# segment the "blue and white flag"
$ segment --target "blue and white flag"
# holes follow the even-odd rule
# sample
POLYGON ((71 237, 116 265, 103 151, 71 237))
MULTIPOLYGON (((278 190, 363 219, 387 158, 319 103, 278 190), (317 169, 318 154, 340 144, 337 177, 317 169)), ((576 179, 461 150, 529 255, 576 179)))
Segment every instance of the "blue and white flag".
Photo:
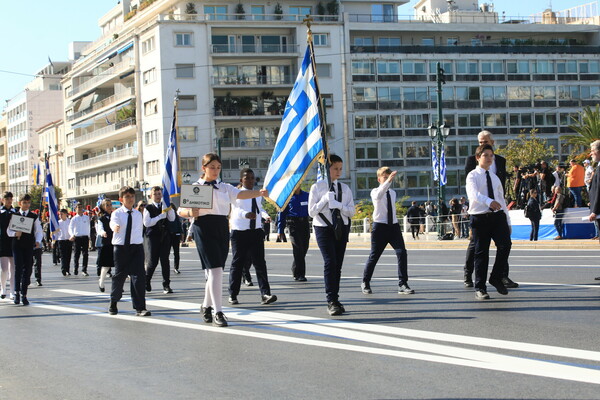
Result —
POLYGON ((322 116, 320 115, 319 94, 311 56, 311 45, 307 49, 295 83, 287 102, 280 129, 271 160, 264 181, 264 188, 269 191, 269 199, 281 210, 286 206, 292 195, 312 166, 322 153, 324 148, 322 137, 322 116))
MULTIPOLYGON (((446 186, 447 180, 446 174, 445 151, 442 147, 441 156, 441 164, 440 168, 441 174, 441 184, 446 186)), ((438 160, 435 147, 435 144, 432 143, 432 159, 433 171, 434 181, 438 181, 438 160)))
POLYGON ((46 158, 45 163, 46 172, 45 189, 45 199, 48 205, 50 226, 50 232, 55 232, 58 228, 58 204, 51 174, 48 161, 46 158))
POLYGON ((39 164, 37 163, 35 164, 34 164, 32 172, 32 181, 33 185, 40 185, 41 183, 41 169, 39 164))
POLYGON ((171 198, 179 196, 181 192, 179 181, 179 160, 177 140, 176 110, 174 110, 173 121, 166 153, 165 164, 165 168, 162 180, 163 190, 163 200, 167 208, 171 206, 171 198))
POLYGON ((105 198, 105 194, 103 193, 99 194, 98 193, 97 206, 99 208, 100 208, 102 203, 105 198))

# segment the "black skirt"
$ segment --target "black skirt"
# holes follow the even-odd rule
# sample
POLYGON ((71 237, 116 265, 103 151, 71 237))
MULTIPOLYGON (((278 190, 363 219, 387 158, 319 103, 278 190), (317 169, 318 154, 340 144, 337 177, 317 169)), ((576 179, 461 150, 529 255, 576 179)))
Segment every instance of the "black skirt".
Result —
POLYGON ((113 246, 111 242, 106 243, 103 239, 103 243, 102 247, 99 247, 98 250, 97 267, 114 267, 114 263, 113 246))
POLYGON ((229 250, 229 224, 226 216, 216 215, 208 215, 196 218, 193 227, 193 236, 203 269, 224 268, 227 258, 229 250))

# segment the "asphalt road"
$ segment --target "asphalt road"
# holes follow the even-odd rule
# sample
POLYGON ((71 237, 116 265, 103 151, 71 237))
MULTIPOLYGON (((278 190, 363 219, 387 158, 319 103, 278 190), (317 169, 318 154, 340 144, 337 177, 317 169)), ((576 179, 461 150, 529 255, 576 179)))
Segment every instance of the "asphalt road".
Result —
MULTIPOLYGON (((98 399, 412 399, 600 399, 600 282, 592 279, 600 274, 600 263, 595 250, 514 250, 511 256, 511 278, 522 285, 503 297, 490 288, 490 301, 476 301, 473 291, 462 286, 463 249, 409 249, 409 272, 414 295, 397 295, 395 254, 387 249, 377 266, 372 284, 373 296, 360 293, 361 272, 369 249, 348 249, 342 276, 341 300, 349 313, 341 317, 329 317, 324 299, 321 256, 316 247, 308 252, 308 283, 295 282, 290 278, 291 247, 267 249, 272 292, 280 298, 274 305, 260 305, 258 287, 242 287, 238 306, 224 309, 231 326, 221 329, 202 322, 198 309, 203 293, 204 276, 194 249, 182 249, 181 275, 171 275, 174 294, 165 295, 159 290, 146 294, 152 317, 137 317, 126 301, 121 302, 119 316, 107 315, 108 295, 98 292, 96 276, 63 277, 45 253, 43 288, 30 287, 30 306, 16 306, 6 300, 0 301, 0 400, 98 399)), ((95 253, 91 253, 89 272, 95 273, 95 253)), ((152 287, 160 289, 160 274, 157 270, 152 287)))

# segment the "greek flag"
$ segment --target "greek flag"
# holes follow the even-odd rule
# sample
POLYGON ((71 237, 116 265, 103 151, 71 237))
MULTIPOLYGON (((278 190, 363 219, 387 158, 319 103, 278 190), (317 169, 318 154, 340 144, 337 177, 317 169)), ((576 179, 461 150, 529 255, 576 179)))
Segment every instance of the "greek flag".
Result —
POLYGON ((50 226, 50 232, 55 232, 58 228, 58 204, 51 174, 48 161, 46 158, 45 163, 46 172, 45 189, 45 199, 48 205, 50 226))
POLYGON ((312 62, 311 45, 307 49, 295 83, 287 102, 275 148, 264 181, 264 188, 269 191, 269 199, 281 210, 286 206, 296 187, 299 186, 313 164, 322 153, 324 148, 321 134, 322 130, 322 117, 319 110, 319 93, 312 62))
POLYGON ((100 208, 102 203, 105 198, 105 194, 103 193, 99 194, 98 193, 97 206, 99 208, 100 208))
MULTIPOLYGON (((447 180, 446 174, 445 151, 442 147, 441 156, 441 165, 440 169, 441 173, 441 184, 446 186, 447 180)), ((435 144, 432 143, 432 160, 434 180, 437 181, 438 179, 438 160, 435 147, 435 144)))
POLYGON ((176 109, 174 111, 173 120, 166 155, 165 168, 162 180, 163 190, 163 200, 167 209, 171 204, 171 198, 176 197, 180 195, 179 172, 179 159, 177 141, 176 109))

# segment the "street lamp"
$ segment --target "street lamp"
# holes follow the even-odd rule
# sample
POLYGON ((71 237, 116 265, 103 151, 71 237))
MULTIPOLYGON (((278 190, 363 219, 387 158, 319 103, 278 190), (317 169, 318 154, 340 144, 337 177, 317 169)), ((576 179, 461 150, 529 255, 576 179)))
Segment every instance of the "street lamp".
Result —
POLYGON ((242 169, 249 168, 250 166, 248 159, 242 159, 244 160, 240 160, 239 165, 240 170, 242 169))
POLYGON ((182 182, 185 184, 189 184, 191 180, 191 176, 188 172, 184 172, 182 175, 182 182))
POLYGON ((143 192, 143 200, 146 201, 147 199, 146 194, 147 188, 148 190, 149 183, 145 181, 142 181, 140 184, 142 192, 143 192))

